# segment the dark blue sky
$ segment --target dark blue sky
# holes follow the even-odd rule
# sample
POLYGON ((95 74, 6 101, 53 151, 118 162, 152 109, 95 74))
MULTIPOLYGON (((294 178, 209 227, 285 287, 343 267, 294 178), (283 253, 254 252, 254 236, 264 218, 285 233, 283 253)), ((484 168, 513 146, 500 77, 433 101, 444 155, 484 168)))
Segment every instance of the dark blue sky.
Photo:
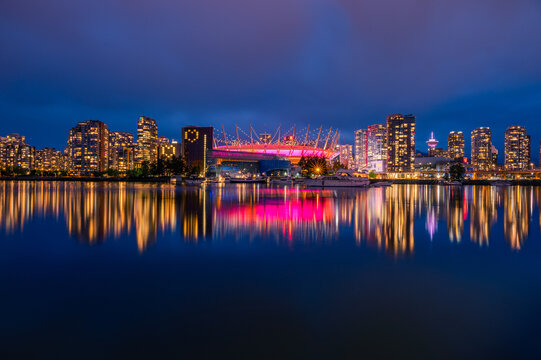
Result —
POLYGON ((300 129, 307 124, 339 127, 342 131, 342 142, 352 142, 354 130, 384 120, 387 113, 414 113, 418 120, 418 142, 424 142, 432 129, 441 141, 451 129, 468 133, 477 126, 490 126, 493 130, 495 145, 503 151, 503 131, 510 124, 525 125, 532 135, 534 156, 537 160, 541 132, 541 0, 375 0, 93 0, 19 0, 0 2, 0 104, 2 109, 1 136, 14 131, 26 135, 32 145, 64 147, 70 127, 84 119, 101 119, 112 129, 135 132, 137 116, 144 114, 157 119, 160 135, 178 139, 182 125, 193 124, 233 127, 235 123, 248 128, 249 122, 259 128, 296 123, 300 129))

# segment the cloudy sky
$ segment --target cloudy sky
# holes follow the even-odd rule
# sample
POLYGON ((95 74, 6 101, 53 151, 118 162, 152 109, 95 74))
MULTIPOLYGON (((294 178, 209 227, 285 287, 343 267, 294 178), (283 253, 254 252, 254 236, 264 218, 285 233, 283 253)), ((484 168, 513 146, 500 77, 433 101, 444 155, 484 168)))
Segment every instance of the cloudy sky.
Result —
POLYGON ((189 124, 247 128, 251 122, 257 130, 296 123, 298 128, 328 126, 341 129, 343 143, 352 143, 354 129, 385 121, 385 116, 392 113, 415 114, 418 122, 417 138, 421 151, 431 131, 442 141, 450 130, 470 131, 477 126, 491 126, 496 146, 503 151, 503 131, 511 124, 525 125, 532 136, 536 160, 541 136, 541 0, 237 0, 92 0, 19 0, 0 2, 0 105, 3 113, 0 125, 0 135, 16 132, 26 135, 30 143, 38 147, 51 146, 61 148, 65 145, 69 128, 81 120, 100 119, 112 129, 135 132, 137 116, 147 115, 157 119, 160 135, 178 139, 181 127, 189 124))

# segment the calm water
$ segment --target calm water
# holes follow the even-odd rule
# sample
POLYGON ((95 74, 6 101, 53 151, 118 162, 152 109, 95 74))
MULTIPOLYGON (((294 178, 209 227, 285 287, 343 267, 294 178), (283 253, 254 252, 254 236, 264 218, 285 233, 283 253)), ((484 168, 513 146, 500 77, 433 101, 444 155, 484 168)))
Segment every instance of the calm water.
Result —
POLYGON ((539 333, 541 325, 541 253, 540 218, 541 188, 531 187, 453 187, 396 185, 390 188, 351 190, 311 190, 244 185, 211 186, 206 189, 120 183, 0 182, 0 356, 6 358, 27 356, 57 358, 137 357, 260 358, 426 357, 431 358, 534 358, 540 356, 539 333))

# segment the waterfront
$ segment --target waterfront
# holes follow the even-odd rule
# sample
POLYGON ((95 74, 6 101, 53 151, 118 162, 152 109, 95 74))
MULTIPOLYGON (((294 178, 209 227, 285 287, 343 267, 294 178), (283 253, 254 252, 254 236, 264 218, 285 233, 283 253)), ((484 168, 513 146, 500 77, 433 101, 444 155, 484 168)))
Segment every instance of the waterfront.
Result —
POLYGON ((540 188, 524 186, 497 187, 479 186, 394 185, 390 187, 353 190, 313 190, 253 185, 215 185, 202 188, 159 184, 68 182, 26 182, 0 181, 0 284, 3 291, 0 354, 94 357, 105 354, 128 355, 183 355, 253 357, 330 357, 354 355, 453 357, 461 356, 512 357, 537 354, 536 331, 540 319, 538 304, 541 299, 540 188))

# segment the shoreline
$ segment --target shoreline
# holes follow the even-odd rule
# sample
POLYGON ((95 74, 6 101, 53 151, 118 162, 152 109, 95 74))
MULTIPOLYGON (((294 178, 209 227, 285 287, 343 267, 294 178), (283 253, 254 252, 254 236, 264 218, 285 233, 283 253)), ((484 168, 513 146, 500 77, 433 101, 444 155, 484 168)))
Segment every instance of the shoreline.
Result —
MULTIPOLYGON (((50 177, 28 176, 0 176, 0 181, 47 181, 86 182, 110 182, 153 183, 170 183, 170 177, 166 176, 149 178, 106 177, 50 177)), ((391 182, 395 184, 426 185, 451 185, 443 183, 439 180, 425 179, 370 179, 371 184, 382 182, 391 182)), ((528 186, 541 186, 541 179, 522 179, 518 180, 504 180, 510 183, 511 186, 515 185, 528 186)), ((492 180, 463 180, 461 182, 463 186, 473 185, 494 186, 503 186, 491 184, 492 180)))

